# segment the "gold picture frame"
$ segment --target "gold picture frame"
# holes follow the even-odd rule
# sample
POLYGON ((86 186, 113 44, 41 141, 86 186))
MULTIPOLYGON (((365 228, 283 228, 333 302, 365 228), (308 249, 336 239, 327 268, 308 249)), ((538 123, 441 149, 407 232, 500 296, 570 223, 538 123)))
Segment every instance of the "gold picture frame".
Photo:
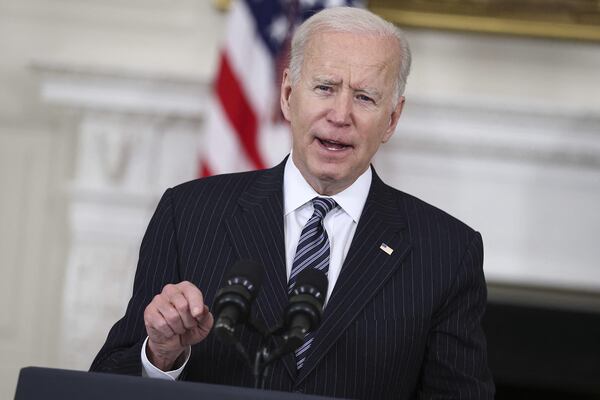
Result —
POLYGON ((456 30, 552 38, 600 41, 600 0, 368 0, 368 9, 401 26, 412 27, 456 30))

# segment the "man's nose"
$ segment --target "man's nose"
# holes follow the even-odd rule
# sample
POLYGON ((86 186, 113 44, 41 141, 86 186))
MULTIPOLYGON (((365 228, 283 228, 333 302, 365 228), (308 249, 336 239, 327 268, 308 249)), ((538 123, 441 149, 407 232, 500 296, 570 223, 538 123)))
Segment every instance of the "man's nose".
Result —
POLYGON ((334 96, 333 102, 329 111, 327 118, 329 122, 337 126, 347 126, 351 124, 352 100, 352 93, 343 89, 334 96))

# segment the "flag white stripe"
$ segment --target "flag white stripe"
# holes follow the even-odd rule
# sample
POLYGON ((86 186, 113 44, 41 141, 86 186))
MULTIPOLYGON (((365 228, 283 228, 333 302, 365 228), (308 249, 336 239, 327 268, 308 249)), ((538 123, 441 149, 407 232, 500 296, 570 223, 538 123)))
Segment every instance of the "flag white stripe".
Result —
POLYGON ((273 59, 271 55, 256 31, 253 17, 245 1, 235 1, 232 7, 229 27, 225 43, 225 47, 233 70, 241 84, 248 99, 256 113, 260 126, 272 111, 275 86, 273 59))

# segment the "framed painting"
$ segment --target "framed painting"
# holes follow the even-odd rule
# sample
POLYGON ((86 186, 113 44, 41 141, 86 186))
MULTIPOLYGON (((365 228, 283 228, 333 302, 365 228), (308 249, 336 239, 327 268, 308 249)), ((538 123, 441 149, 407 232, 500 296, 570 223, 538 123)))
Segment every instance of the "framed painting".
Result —
POLYGON ((372 11, 401 26, 508 34, 555 38, 600 41, 600 0, 368 0, 368 6, 372 11))

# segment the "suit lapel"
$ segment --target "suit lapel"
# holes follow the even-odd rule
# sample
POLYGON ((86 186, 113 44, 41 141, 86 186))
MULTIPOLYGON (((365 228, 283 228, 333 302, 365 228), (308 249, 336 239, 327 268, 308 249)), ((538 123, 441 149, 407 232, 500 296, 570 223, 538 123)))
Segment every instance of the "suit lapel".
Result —
MULTIPOLYGON (((269 170, 261 171, 258 177, 245 192, 241 194, 238 208, 228 221, 227 225, 232 244, 240 258, 253 260, 262 264, 265 269, 262 287, 254 303, 254 317, 265 323, 268 329, 274 328, 281 320, 283 316, 283 311, 288 302, 284 236, 283 219, 283 173, 286 159, 281 164, 269 170)), ((293 356, 289 355, 282 360, 292 379, 296 378, 296 369, 293 356)))
POLYGON ((368 197, 350 248, 330 299, 325 308, 322 323, 316 335, 309 354, 295 384, 299 385, 312 370, 348 327, 372 296, 378 292, 388 278, 395 272, 410 249, 410 242, 401 234, 405 226, 397 205, 397 201, 390 188, 383 183, 373 169, 373 179, 368 197), (394 251, 389 254, 380 248, 383 243, 394 251))

